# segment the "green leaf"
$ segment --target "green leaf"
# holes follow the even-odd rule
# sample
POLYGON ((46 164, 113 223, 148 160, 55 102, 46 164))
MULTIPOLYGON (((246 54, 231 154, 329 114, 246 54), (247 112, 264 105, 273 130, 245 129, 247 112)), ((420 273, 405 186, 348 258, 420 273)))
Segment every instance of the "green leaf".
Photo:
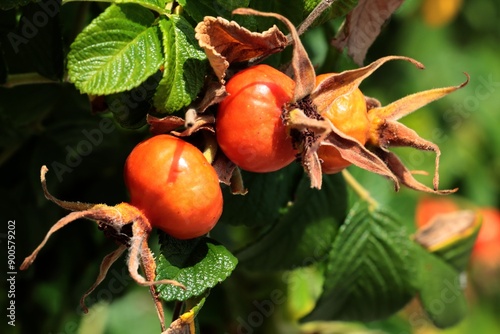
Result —
POLYGON ((226 248, 210 238, 204 237, 187 240, 177 240, 161 232, 160 236, 161 254, 157 260, 157 279, 173 279, 185 285, 188 290, 183 290, 171 285, 159 285, 158 290, 159 296, 166 301, 183 301, 195 296, 199 296, 208 289, 223 281, 229 276, 236 266, 237 260, 226 248))
POLYGON ((429 253, 420 246, 415 246, 415 255, 418 259, 418 276, 419 296, 422 306, 433 323, 436 327, 443 328, 453 326, 463 319, 467 312, 467 302, 463 294, 461 281, 459 272, 445 262, 434 255, 429 253))
POLYGON ((166 12, 165 6, 167 1, 164 0, 63 0, 61 4, 65 4, 71 2, 76 2, 76 1, 80 2, 84 1, 91 2, 106 2, 116 4, 136 4, 141 6, 155 11, 161 14, 166 12))
POLYGON ((398 221, 383 211, 370 211, 366 204, 362 203, 354 206, 340 230, 334 242, 330 252, 326 268, 323 292, 314 310, 302 320, 323 320, 370 321, 386 318, 400 309, 412 298, 415 292, 411 279, 414 274, 414 257, 411 251, 413 244, 409 239, 408 232, 398 221))
POLYGON ((159 25, 163 35, 163 44, 165 56, 164 73, 153 102, 160 112, 172 113, 179 110, 192 102, 196 97, 203 85, 207 67, 206 59, 206 55, 200 48, 197 41, 194 36, 194 29, 183 17, 176 15, 172 15, 170 19, 164 18, 160 19, 159 25))
MULTIPOLYGON (((261 0, 250 0, 250 7, 261 11, 268 12, 272 12, 281 14, 288 18, 293 24, 297 26, 304 19, 306 14, 304 10, 304 5, 303 0, 277 1, 261 0)), ((261 18, 256 18, 259 25, 253 28, 248 26, 249 29, 254 30, 259 30, 261 31, 270 27, 274 24, 282 27, 282 23, 273 18, 261 18)), ((284 33, 289 32, 285 27, 284 33)))
POLYGON ((256 270, 284 270, 307 266, 324 258, 330 249, 338 229, 345 216, 346 210, 346 188, 341 175, 324 176, 322 191, 310 188, 310 181, 305 175, 302 179, 297 190, 295 202, 268 233, 255 243, 239 253, 238 258, 245 267, 256 270))
POLYGON ((244 196, 238 195, 233 195, 228 188, 224 188, 224 209, 219 222, 234 225, 245 225, 249 227, 266 226, 272 226, 278 219, 282 212, 293 198, 299 182, 303 174, 303 168, 298 164, 291 164, 287 167, 271 173, 253 173, 241 171, 244 182, 244 186, 248 189, 248 193, 244 196), (259 210, 255 210, 258 206, 259 210))
POLYGON ((138 5, 128 4, 124 5, 111 5, 79 34, 72 46, 68 58, 69 78, 81 92, 96 95, 105 95, 128 90, 138 86, 158 70, 163 61, 163 56, 161 50, 158 27, 152 25, 155 19, 153 14, 148 10, 138 5))
MULTIPOLYGON (((317 23, 324 22, 327 20, 333 19, 345 15, 349 12, 358 4, 358 0, 339 0, 341 1, 336 1, 324 12, 320 18, 317 23)), ((311 12, 322 0, 304 0, 304 8, 307 13, 311 12)))
POLYGON ((242 7, 248 7, 250 0, 230 0, 232 1, 224 0, 180 0, 178 4, 182 5, 184 10, 192 17, 194 21, 198 22, 202 21, 205 16, 219 16, 229 18, 231 15, 232 10, 242 7))

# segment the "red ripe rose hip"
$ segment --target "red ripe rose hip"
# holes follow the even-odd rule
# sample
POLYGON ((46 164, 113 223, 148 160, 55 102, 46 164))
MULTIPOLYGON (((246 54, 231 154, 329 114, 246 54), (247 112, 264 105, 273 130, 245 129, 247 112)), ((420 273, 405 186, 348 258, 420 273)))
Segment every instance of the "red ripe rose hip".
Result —
MULTIPOLYGON (((357 140, 363 145, 366 143, 369 133, 369 123, 366 104, 364 96, 358 88, 351 92, 336 99, 333 104, 324 109, 319 108, 318 112, 324 117, 331 121, 337 128, 345 134, 357 140)), ((338 150, 333 146, 320 146, 318 152, 318 156, 322 161, 322 172, 326 174, 331 174, 336 173, 349 166, 351 163, 342 158, 338 150)), ((316 85, 317 85, 333 74, 324 74, 316 76, 316 85)))
POLYGON ((283 105, 291 101, 295 84, 293 80, 283 73, 267 65, 257 65, 239 72, 229 80, 226 86, 226 91, 230 94, 220 103, 216 119, 216 133, 218 144, 227 157, 244 170, 255 172, 271 172, 285 167, 295 159, 296 152, 293 147, 288 131, 282 120, 282 111, 283 105))
POLYGON ((132 151, 126 160, 124 172, 126 185, 130 193, 131 204, 141 210, 148 219, 153 227, 158 228, 172 236, 179 239, 188 239, 202 236, 211 230, 217 222, 222 212, 222 195, 217 174, 211 165, 197 148, 181 139, 168 135, 157 135, 138 144, 132 151))

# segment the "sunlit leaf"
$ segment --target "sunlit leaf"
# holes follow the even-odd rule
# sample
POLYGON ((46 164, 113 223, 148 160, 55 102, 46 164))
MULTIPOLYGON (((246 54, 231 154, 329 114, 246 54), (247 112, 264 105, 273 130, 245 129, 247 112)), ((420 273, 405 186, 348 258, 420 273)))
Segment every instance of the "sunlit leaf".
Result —
POLYGON ((227 249, 210 238, 204 237, 186 240, 179 240, 162 233, 160 238, 161 252, 157 259, 157 280, 164 279, 173 279, 183 284, 188 290, 183 290, 170 285, 159 285, 158 289, 159 297, 167 301, 177 300, 182 301, 202 294, 208 289, 225 280, 231 273, 237 264, 237 260, 227 249))
POLYGON ((155 18, 151 11, 140 6, 131 4, 112 5, 83 30, 72 45, 68 58, 69 75, 72 82, 84 93, 102 95, 126 91, 138 86, 159 69, 163 59, 158 27, 151 26, 155 18))
POLYGON ((198 93, 203 86, 205 74, 207 67, 205 53, 199 48, 197 40, 194 37, 194 31, 192 27, 183 17, 176 15, 172 15, 169 19, 163 18, 158 22, 163 36, 163 43, 165 58, 163 78, 160 82, 157 92, 154 98, 154 104, 161 112, 172 113, 186 106, 196 98, 198 93))
POLYGON ((157 12, 161 14, 165 12, 165 8, 166 2, 171 2, 164 0, 62 0, 62 3, 65 4, 71 2, 76 2, 76 1, 80 2, 84 1, 91 2, 105 2, 117 4, 136 4, 141 6, 145 8, 148 8, 157 12))

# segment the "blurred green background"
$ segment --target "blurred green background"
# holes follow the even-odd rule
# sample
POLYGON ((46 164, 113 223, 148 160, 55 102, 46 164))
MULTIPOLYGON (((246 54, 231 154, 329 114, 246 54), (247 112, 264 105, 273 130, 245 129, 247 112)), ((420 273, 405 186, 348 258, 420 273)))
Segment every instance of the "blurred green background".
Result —
MULTIPOLYGON (((464 81, 466 71, 472 79, 466 87, 404 118, 403 122, 441 147, 441 188, 461 187, 452 197, 479 207, 500 207, 500 119, 499 115, 500 97, 500 2, 492 0, 460 1, 457 13, 438 26, 429 24, 422 10, 424 0, 407 0, 385 25, 381 34, 369 50, 365 64, 385 55, 406 55, 427 65, 423 72, 402 61, 385 64, 359 87, 366 95, 375 97, 385 104, 411 93, 437 87, 456 85, 464 81)), ((134 131, 121 129, 118 125, 110 133, 102 133, 102 140, 70 170, 54 172, 54 162, 67 162, 69 149, 88 139, 82 131, 99 129, 100 115, 92 115, 87 97, 81 95, 70 85, 47 84, 0 88, 1 151, 0 156, 0 211, 5 224, 10 220, 16 220, 16 261, 18 265, 32 251, 52 224, 64 215, 64 211, 44 199, 39 182, 39 169, 44 163, 49 166, 48 186, 53 194, 66 200, 114 204, 127 199, 122 180, 122 167, 127 154, 138 141, 148 135, 146 129, 134 131)), ((8 333, 158 333, 158 324, 148 290, 137 286, 127 275, 124 260, 117 262, 104 282, 89 298, 90 314, 82 317, 78 301, 97 275, 99 261, 115 247, 91 222, 82 221, 61 230, 53 236, 32 267, 16 275, 16 327, 7 326, 5 319, 0 326, 8 333)), ((255 298, 269 295, 268 289, 279 282, 279 277, 242 274, 237 271, 221 287, 215 288, 200 315, 206 333, 220 333, 220 323, 228 322, 230 317, 246 317, 255 298)), ((493 289, 471 290, 471 314, 463 322, 445 333, 500 333, 500 291, 493 289)), ((395 194, 390 182, 352 166, 349 171, 384 205, 397 212, 411 228, 414 224, 415 207, 422 194, 405 189, 395 194)), ((286 305, 272 317, 268 332, 295 333, 297 326, 289 327, 289 320, 297 316, 314 301, 320 283, 314 272, 305 269, 295 274, 298 282, 286 305)), ((340 22, 334 21, 309 31, 302 38, 318 72, 341 71, 355 66, 328 44, 340 22)), ((321 324, 314 328, 303 328, 303 333, 347 333, 351 332, 430 333, 437 331, 422 321, 412 324, 403 313, 388 320, 370 324, 321 324)), ((101 7, 71 3, 63 7, 62 23, 65 40, 73 39, 75 26, 88 23, 73 21, 78 11, 84 9, 94 16, 101 7)), ((433 171, 434 154, 400 148, 399 154, 410 169, 433 171)), ((472 278, 472 287, 490 285, 500 278, 498 271, 472 278)), ((45 54, 30 55, 54 59, 61 56, 52 45, 45 54)), ((56 78, 61 69, 54 60, 54 67, 45 70, 44 76, 56 78)), ((0 234, 1 251, 6 254, 5 227, 0 234)), ((2 25, 8 28, 10 17, 2 12, 2 25)), ((0 305, 7 305, 6 292, 0 295, 0 305)), ((2 282, 2 291, 8 291, 5 278, 2 282)), ((31 64, 27 55, 26 59, 24 71, 31 64)), ((267 332, 264 325, 254 333, 267 332)), ((430 176, 422 181, 430 185, 430 176)))

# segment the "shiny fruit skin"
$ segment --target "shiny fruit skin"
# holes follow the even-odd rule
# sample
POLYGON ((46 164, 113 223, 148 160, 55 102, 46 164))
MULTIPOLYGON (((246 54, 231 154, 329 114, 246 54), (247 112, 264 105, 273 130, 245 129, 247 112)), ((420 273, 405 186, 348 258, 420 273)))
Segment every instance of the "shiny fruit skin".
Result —
POLYGON ((288 131, 282 120, 282 106, 291 101, 295 85, 294 81, 283 73, 267 65, 256 65, 239 72, 230 79, 226 86, 226 91, 230 94, 220 103, 216 119, 216 133, 218 144, 227 157, 242 169, 247 171, 263 173, 279 170, 294 161, 296 152, 293 147, 288 131))
POLYGON ((138 144, 131 152, 126 161, 124 170, 125 182, 130 194, 131 204, 140 209, 149 220, 151 225, 178 239, 189 239, 201 236, 210 231, 217 222, 222 212, 223 199, 218 177, 214 169, 199 150, 194 146, 176 137, 169 135, 157 135, 138 144))
MULTIPOLYGON (((364 96, 358 88, 350 93, 337 98, 334 104, 330 105, 326 110, 317 105, 319 114, 328 119, 342 132, 358 140, 361 144, 365 144, 367 140, 369 132, 369 121, 367 115, 367 109, 364 96)), ((336 148, 329 146, 321 146, 318 151, 318 155, 322 162, 322 172, 325 174, 330 174, 337 173, 352 164, 341 157, 340 153, 336 148)), ((332 73, 319 75, 316 78, 316 86, 324 80, 334 74, 332 73)))

